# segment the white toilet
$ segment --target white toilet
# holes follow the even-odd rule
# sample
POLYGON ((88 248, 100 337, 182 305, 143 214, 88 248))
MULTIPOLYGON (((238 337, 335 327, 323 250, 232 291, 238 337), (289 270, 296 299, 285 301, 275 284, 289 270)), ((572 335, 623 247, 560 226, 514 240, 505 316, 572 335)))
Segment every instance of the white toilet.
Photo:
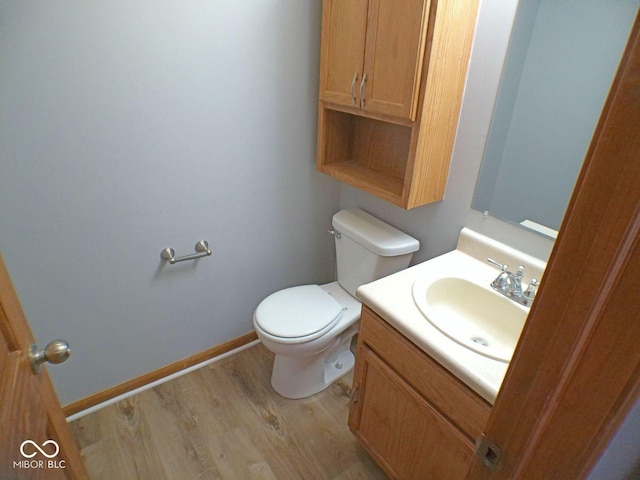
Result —
POLYGON ((338 281, 323 285, 306 285, 289 288, 273 293, 263 300, 255 310, 253 322, 258 336, 267 349, 275 353, 271 383, 276 392, 287 398, 304 398, 320 392, 353 368, 354 357, 350 349, 352 337, 358 330, 361 308, 361 304, 355 297, 356 289, 360 286, 408 267, 413 252, 419 249, 419 241, 359 209, 347 209, 334 214, 332 222, 336 248, 337 270, 338 281))

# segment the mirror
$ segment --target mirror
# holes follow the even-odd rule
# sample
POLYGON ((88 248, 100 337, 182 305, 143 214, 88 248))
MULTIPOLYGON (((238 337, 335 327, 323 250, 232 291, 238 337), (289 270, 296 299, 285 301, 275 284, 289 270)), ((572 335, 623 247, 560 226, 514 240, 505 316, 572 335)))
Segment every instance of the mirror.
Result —
POLYGON ((473 201, 472 208, 553 238, 560 225, 570 196, 629 35, 632 23, 640 5, 640 0, 621 0, 614 2, 606 0, 520 0, 514 24, 473 201))

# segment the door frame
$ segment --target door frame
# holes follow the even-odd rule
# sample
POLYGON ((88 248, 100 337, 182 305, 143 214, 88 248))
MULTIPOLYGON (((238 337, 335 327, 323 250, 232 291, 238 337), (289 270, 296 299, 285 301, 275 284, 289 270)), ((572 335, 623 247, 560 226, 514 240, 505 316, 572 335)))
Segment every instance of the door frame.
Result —
POLYGON ((625 51, 588 151, 536 299, 485 430, 487 438, 500 449, 500 458, 493 473, 478 461, 472 463, 467 480, 550 478, 585 479, 640 396, 640 349, 636 346, 640 333, 640 14, 635 20, 625 51))

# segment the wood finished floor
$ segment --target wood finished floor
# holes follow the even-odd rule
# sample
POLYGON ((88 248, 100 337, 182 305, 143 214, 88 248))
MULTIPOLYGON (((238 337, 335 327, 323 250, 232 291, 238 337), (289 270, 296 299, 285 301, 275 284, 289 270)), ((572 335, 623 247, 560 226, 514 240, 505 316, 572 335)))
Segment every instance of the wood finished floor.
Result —
POLYGON ((334 479, 338 480, 387 478, 360 446, 347 427, 349 393, 352 375, 347 375, 323 392, 307 399, 289 400, 278 396, 269 385, 273 356, 261 343, 227 358, 88 415, 70 424, 92 479, 127 480, 244 479, 334 479))

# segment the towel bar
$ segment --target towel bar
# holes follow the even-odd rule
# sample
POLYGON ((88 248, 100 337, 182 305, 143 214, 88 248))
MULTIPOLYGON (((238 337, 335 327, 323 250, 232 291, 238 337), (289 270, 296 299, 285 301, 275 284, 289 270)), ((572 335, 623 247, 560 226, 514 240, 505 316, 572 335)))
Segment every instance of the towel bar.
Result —
POLYGON ((205 240, 201 240, 195 245, 195 249, 196 253, 186 255, 179 257, 175 257, 175 250, 170 247, 163 249, 161 253, 161 258, 167 261, 171 264, 173 264, 184 261, 197 259, 203 257, 212 255, 212 252, 209 248, 209 243, 205 240))

